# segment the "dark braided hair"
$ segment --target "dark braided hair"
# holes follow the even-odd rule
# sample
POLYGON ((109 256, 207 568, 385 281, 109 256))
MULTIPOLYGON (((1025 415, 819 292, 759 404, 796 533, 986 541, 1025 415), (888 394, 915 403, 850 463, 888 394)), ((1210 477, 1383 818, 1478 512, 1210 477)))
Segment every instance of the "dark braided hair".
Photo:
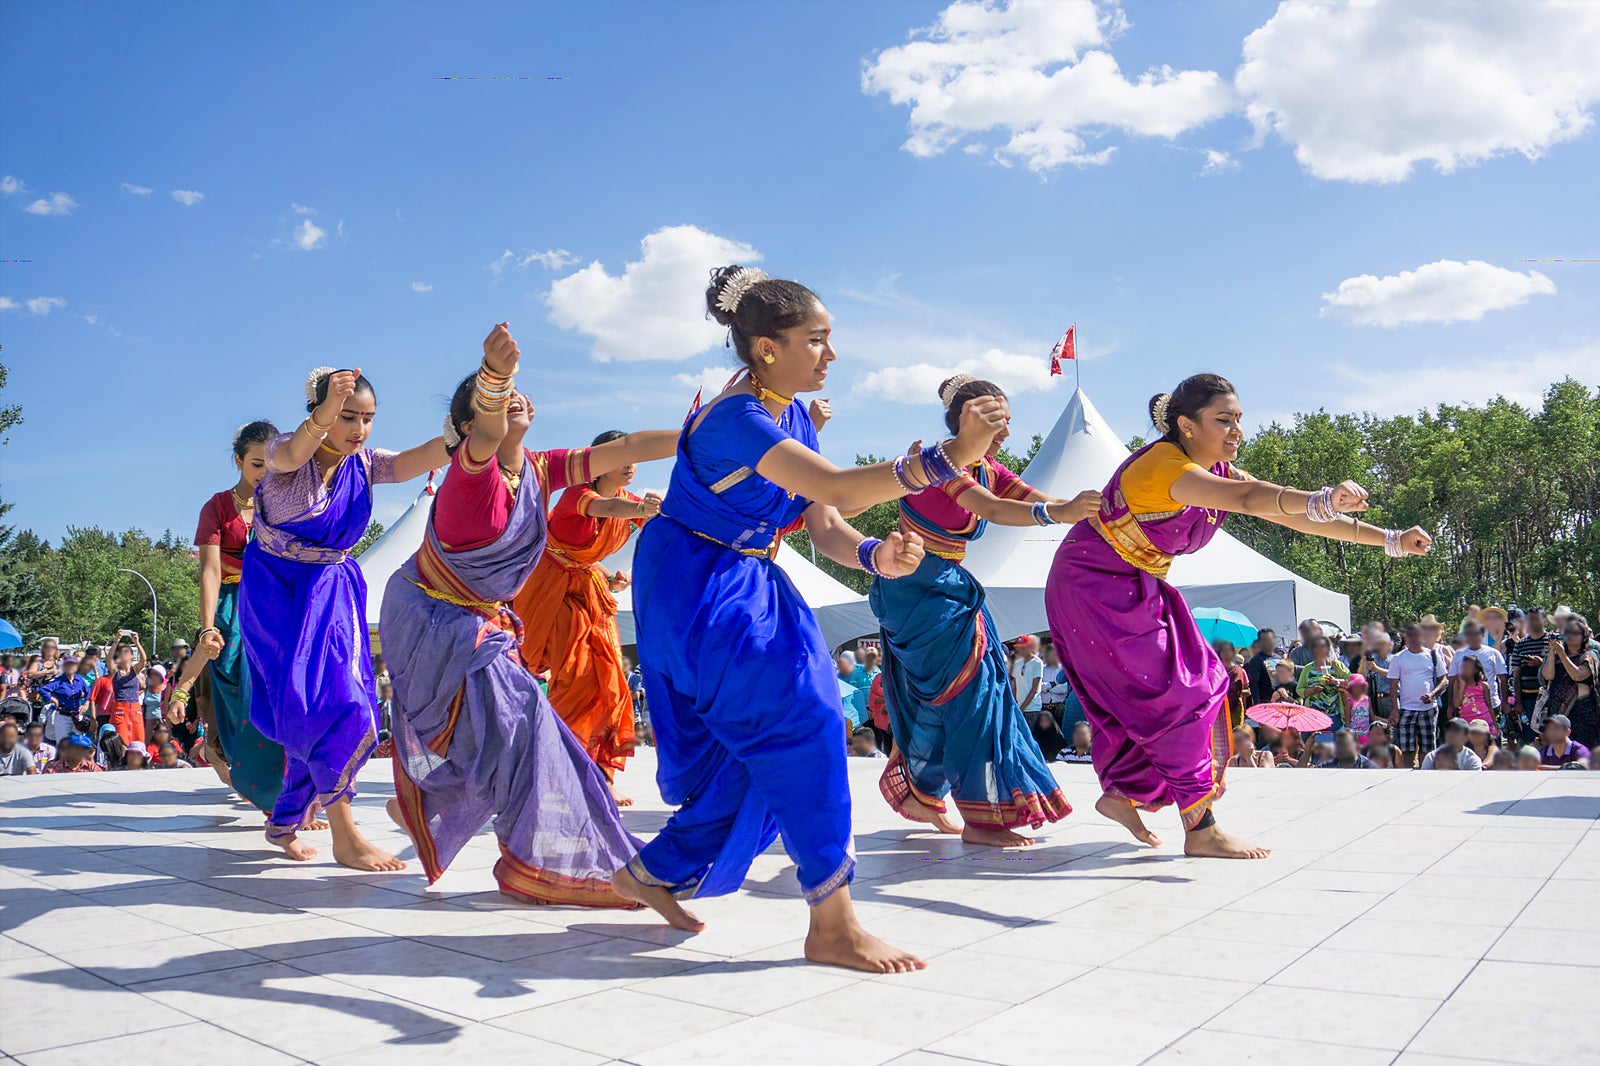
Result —
POLYGON ((820 302, 811 290, 797 282, 770 278, 757 282, 745 291, 734 312, 728 312, 717 306, 717 301, 727 283, 742 269, 738 264, 713 269, 706 293, 707 314, 719 323, 729 328, 729 338, 741 362, 754 370, 758 366, 753 350, 754 341, 762 337, 775 337, 782 332, 802 324, 810 313, 820 302))
POLYGON ((1200 412, 1219 396, 1236 394, 1236 388, 1226 379, 1214 373, 1199 373, 1186 378, 1169 394, 1156 394, 1150 398, 1148 408, 1152 423, 1156 423, 1156 405, 1163 395, 1169 395, 1165 415, 1167 426, 1162 439, 1177 444, 1180 434, 1178 419, 1181 415, 1197 422, 1200 412))

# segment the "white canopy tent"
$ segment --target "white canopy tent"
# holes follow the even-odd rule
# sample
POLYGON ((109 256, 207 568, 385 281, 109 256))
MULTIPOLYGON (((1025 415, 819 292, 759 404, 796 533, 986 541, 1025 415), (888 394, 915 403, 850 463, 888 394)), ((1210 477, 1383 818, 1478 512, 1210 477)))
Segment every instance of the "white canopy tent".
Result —
MULTIPOLYGON (((779 552, 777 564, 786 572, 816 616, 830 649, 862 635, 877 634, 877 623, 864 596, 858 595, 787 546, 779 552)), ((426 532, 433 491, 431 484, 420 493, 403 515, 357 559, 368 586, 367 620, 370 627, 378 626, 384 592, 391 576, 421 546, 426 532)), ((622 644, 636 642, 631 590, 625 590, 617 596, 619 604, 618 625, 622 644)), ((631 571, 637 536, 633 536, 618 553, 606 561, 607 568, 631 571)))
MULTIPOLYGON (((1347 632, 1350 626, 1349 596, 1319 586, 1268 559, 1221 530, 1202 551, 1175 559, 1169 578, 1193 608, 1218 607, 1243 612, 1257 627, 1269 627, 1286 636, 1294 634, 1298 620, 1310 617, 1333 623, 1347 632)), ((967 553, 966 566, 985 587, 998 630, 1007 636, 1047 630, 1042 591, 1056 551, 1070 526, 1006 527, 991 525, 967 553)), ((1026 481, 1045 493, 1066 498, 1086 489, 1101 489, 1130 452, 1082 392, 1077 389, 1026 471, 1026 481)))

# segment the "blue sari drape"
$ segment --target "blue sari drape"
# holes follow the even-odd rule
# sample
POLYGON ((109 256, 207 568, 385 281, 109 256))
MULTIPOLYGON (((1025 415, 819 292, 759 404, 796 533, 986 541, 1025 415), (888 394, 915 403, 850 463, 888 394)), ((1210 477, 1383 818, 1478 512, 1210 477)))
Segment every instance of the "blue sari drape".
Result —
POLYGON ((343 459, 324 497, 304 513, 282 521, 263 503, 265 480, 258 496, 254 537, 245 551, 239 608, 251 676, 251 720, 266 737, 284 746, 286 760, 281 792, 268 819, 268 837, 279 840, 306 826, 319 808, 355 795, 354 778, 376 744, 376 697, 366 619, 366 587, 359 566, 347 555, 364 533, 371 516, 370 452, 364 451, 343 459))
POLYGON ((896 749, 879 784, 884 796, 898 812, 913 801, 942 811, 944 795, 952 794, 966 824, 996 830, 1063 819, 1071 809, 1049 769, 1011 690, 1002 643, 997 639, 982 587, 960 563, 929 553, 911 576, 873 582, 868 601, 880 622, 883 650, 884 693, 896 749))
POLYGON ((816 904, 850 881, 854 870, 843 712, 836 673, 814 616, 788 577, 766 553, 775 535, 808 507, 753 471, 766 449, 786 438, 816 449, 816 434, 804 406, 794 402, 777 420, 753 397, 735 396, 715 402, 692 433, 684 431, 662 515, 644 527, 635 556, 633 586, 640 657, 657 745, 658 783, 664 800, 681 808, 628 867, 641 882, 666 887, 681 898, 731 893, 740 886, 756 856, 781 836, 808 902, 816 904))

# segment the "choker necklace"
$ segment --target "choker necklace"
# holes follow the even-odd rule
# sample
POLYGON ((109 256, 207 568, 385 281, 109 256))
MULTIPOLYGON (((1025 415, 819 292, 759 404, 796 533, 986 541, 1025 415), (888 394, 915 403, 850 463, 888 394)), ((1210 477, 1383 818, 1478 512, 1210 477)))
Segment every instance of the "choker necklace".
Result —
POLYGON ((241 498, 235 489, 230 489, 230 493, 237 510, 241 512, 245 510, 253 507, 253 497, 249 496, 241 498))
POLYGON ((752 372, 748 378, 755 392, 757 399, 763 403, 767 402, 769 398, 780 402, 787 406, 794 401, 794 396, 785 396, 766 387, 752 372))
POLYGON ((319 443, 318 451, 325 451, 342 459, 346 454, 331 446, 330 446, 325 439, 319 443))

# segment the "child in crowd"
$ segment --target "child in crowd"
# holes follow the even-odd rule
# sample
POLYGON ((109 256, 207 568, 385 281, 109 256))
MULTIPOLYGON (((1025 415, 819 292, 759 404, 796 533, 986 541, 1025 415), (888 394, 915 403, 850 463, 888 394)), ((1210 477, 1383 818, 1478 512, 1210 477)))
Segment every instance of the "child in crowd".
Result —
POLYGON ((1356 736, 1358 743, 1364 745, 1368 742, 1372 719, 1371 701, 1368 695, 1366 677, 1360 673, 1353 673, 1341 683, 1340 695, 1344 710, 1344 718, 1346 725, 1356 736))
POLYGON ((142 770, 147 768, 148 764, 147 750, 144 742, 135 741, 128 744, 121 764, 114 769, 123 770, 142 770))
POLYGON ((184 768, 192 768, 192 764, 182 759, 176 745, 169 741, 160 745, 159 749, 159 756, 155 768, 163 769, 184 768))
POLYGON ((1531 745, 1525 745, 1516 752, 1516 769, 1523 771, 1537 771, 1541 769, 1542 761, 1541 755, 1538 749, 1531 745))
POLYGON ((1228 767, 1247 767, 1274 768, 1276 763, 1271 752, 1255 748, 1255 733, 1248 725, 1242 725, 1233 730, 1234 755, 1228 761, 1228 767))
POLYGON ((1273 691, 1269 702, 1278 703, 1301 703, 1296 690, 1297 680, 1296 668, 1291 659, 1285 658, 1279 660, 1273 669, 1273 691))
POLYGON ((1458 716, 1469 723, 1486 722, 1491 736, 1500 733, 1493 712, 1481 662, 1474 656, 1461 657, 1459 672, 1461 684, 1461 692, 1458 716))

